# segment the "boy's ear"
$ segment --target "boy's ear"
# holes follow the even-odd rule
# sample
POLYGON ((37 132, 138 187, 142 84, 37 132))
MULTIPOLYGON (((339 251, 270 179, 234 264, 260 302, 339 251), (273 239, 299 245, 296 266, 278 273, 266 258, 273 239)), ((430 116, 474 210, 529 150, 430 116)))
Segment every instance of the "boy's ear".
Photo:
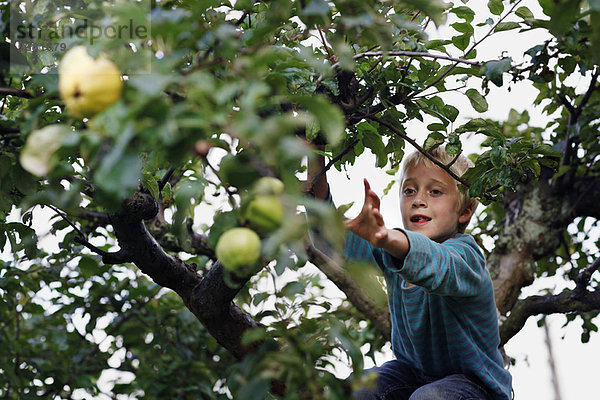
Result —
POLYGON ((467 204, 469 205, 465 206, 461 213, 460 213, 458 221, 460 224, 467 223, 471 218, 474 212, 474 208, 473 204, 467 204))

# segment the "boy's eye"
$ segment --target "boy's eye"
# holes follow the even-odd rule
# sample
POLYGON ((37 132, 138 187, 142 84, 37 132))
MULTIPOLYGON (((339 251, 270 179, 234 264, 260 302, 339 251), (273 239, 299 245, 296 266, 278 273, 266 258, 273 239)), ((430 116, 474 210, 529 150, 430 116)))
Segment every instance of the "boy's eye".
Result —
POLYGON ((405 196, 406 195, 411 195, 415 193, 415 190, 411 188, 405 188, 403 192, 405 196))
POLYGON ((437 189, 432 189, 431 192, 432 195, 437 196, 442 194, 442 191, 437 189))

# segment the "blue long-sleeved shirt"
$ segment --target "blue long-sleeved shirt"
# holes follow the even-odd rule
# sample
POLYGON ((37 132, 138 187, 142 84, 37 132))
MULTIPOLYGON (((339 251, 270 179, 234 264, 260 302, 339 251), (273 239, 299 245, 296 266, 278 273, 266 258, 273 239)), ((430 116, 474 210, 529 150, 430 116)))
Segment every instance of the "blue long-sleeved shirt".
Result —
POLYGON ((429 375, 442 377, 458 373, 474 375, 486 386, 496 399, 511 399, 511 376, 504 367, 502 357, 499 351, 499 336, 495 303, 491 278, 485 266, 485 260, 473 237, 461 233, 439 244, 419 233, 403 231, 408 237, 410 248, 403 262, 381 249, 375 248, 367 241, 350 232, 346 245, 346 256, 351 259, 374 262, 380 267, 386 278, 392 326, 392 348, 396 358, 429 375))

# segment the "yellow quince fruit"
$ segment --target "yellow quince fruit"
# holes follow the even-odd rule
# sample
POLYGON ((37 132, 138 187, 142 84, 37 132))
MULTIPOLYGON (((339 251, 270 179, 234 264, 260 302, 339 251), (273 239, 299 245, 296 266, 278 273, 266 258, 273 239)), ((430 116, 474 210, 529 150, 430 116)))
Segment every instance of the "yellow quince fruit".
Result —
POLYGON ((59 77, 58 87, 60 96, 70 113, 79 119, 89 118, 99 113, 115 102, 121 97, 123 86, 120 69, 111 61, 103 57, 95 59, 90 56, 84 46, 76 46, 65 53, 58 67, 59 77))

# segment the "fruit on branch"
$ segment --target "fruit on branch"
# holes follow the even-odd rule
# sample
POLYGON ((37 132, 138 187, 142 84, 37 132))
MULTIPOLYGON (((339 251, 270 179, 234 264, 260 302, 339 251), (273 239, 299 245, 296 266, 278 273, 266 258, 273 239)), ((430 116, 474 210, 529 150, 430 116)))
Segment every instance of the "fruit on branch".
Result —
POLYGON ((43 177, 47 175, 51 168, 52 162, 52 156, 61 145, 64 138, 71 130, 66 126, 58 124, 49 125, 41 129, 32 131, 27 138, 25 145, 20 154, 20 162, 23 169, 36 176, 43 177))
POLYGON ((256 182, 254 186, 253 191, 256 195, 279 195, 283 193, 284 189, 284 185, 282 181, 277 178, 273 177, 262 177, 256 182))
POLYGON ((59 65, 59 79, 58 86, 60 96, 69 112, 74 116, 81 119, 91 117, 101 112, 121 98, 123 83, 121 79, 121 72, 113 62, 103 57, 94 60, 87 52, 85 46, 76 46, 68 51, 63 57, 59 65))
POLYGON ((253 186, 249 202, 243 209, 242 215, 244 220, 248 223, 251 228, 262 234, 268 234, 274 231, 280 227, 284 216, 284 208, 281 197, 284 190, 284 185, 282 181, 273 177, 262 177, 253 186))
POLYGON ((268 234, 274 231, 281 226, 284 213, 284 208, 281 200, 278 196, 270 195, 260 195, 252 199, 246 208, 244 214, 246 220, 251 228, 262 234, 268 234))
POLYGON ((261 242, 259 237, 255 232, 248 228, 238 227, 229 230, 222 234, 217 243, 215 251, 216 255, 223 267, 238 276, 249 276, 257 272, 260 268, 261 242))

